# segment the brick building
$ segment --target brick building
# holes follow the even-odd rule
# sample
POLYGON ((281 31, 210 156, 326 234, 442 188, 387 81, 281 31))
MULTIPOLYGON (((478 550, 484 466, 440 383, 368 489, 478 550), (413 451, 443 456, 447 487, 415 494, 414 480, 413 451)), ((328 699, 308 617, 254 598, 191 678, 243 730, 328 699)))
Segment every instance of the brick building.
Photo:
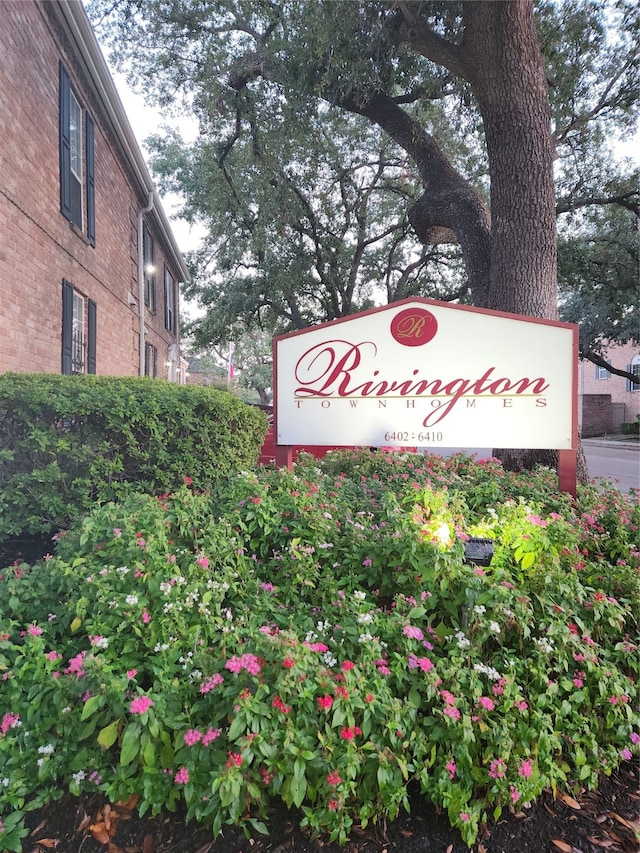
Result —
MULTIPOLYGON (((634 422, 640 413, 640 385, 586 361, 581 361, 579 373, 579 391, 582 431, 583 437, 620 433, 622 422, 634 422)), ((611 365, 640 377, 640 345, 629 342, 623 345, 611 345, 603 356, 611 365)))
POLYGON ((0 321, 0 372, 95 373, 105 375, 149 375, 184 381, 184 363, 180 360, 178 318, 179 284, 187 278, 187 270, 88 19, 80 0, 0 2, 0 273, 4 295, 0 321))

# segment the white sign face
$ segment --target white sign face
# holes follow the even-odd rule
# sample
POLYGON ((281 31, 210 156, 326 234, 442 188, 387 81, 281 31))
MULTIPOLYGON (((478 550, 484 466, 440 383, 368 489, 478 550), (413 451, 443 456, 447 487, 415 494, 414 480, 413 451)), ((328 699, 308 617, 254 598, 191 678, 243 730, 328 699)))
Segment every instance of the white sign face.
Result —
POLYGON ((276 443, 281 445, 489 447, 571 449, 577 437, 576 414, 577 326, 417 299, 400 302, 274 339, 276 443))

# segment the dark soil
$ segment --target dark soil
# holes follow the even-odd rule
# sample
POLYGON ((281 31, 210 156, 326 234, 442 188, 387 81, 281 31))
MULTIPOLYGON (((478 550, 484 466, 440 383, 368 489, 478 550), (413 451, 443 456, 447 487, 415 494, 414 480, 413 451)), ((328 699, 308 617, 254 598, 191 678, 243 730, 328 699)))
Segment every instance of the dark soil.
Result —
MULTIPOLYGON (((450 828, 446 815, 439 814, 418 797, 413 797, 411 814, 402 816, 392 823, 353 831, 350 840, 342 847, 320 840, 311 841, 309 833, 298 828, 297 814, 281 806, 273 809, 269 816, 270 835, 248 839, 236 827, 226 827, 217 839, 212 840, 210 832, 176 814, 139 818, 133 808, 109 804, 97 796, 79 800, 69 796, 31 815, 29 820, 30 834, 23 844, 23 853, 42 853, 54 849, 59 853, 467 853, 458 832, 450 828)), ((555 798, 545 793, 536 804, 516 814, 508 814, 485 829, 474 848, 475 853, 548 853, 640 853, 640 799, 638 765, 625 764, 611 777, 602 779, 599 791, 555 798)))

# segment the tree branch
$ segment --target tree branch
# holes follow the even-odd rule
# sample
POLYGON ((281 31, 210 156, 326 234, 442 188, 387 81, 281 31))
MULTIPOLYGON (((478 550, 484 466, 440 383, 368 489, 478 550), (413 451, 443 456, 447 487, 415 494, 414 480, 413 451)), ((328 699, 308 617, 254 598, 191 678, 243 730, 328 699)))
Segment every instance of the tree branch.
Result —
POLYGON ((604 359, 602 356, 592 350, 588 350, 584 355, 585 358, 597 366, 604 368, 611 373, 622 377, 630 381, 636 385, 640 385, 640 377, 635 374, 629 372, 615 367, 604 359))

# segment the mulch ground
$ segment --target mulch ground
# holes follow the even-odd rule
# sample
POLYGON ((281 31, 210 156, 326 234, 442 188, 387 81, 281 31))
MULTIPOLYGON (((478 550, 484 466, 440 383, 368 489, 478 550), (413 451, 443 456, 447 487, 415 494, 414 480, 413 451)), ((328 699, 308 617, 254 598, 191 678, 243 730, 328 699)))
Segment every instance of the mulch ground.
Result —
MULTIPOLYGON (((228 827, 213 841, 210 832, 176 814, 139 818, 133 805, 112 805, 97 796, 78 799, 69 796, 32 814, 29 819, 30 834, 23 844, 23 853, 44 853, 53 849, 59 853, 468 853, 458 833, 449 826, 446 815, 439 814, 418 797, 413 797, 411 814, 402 816, 392 823, 354 831, 344 847, 311 838, 298 827, 297 814, 281 806, 273 809, 269 816, 270 835, 247 839, 240 829, 228 827)), ((626 763, 612 777, 603 777, 599 790, 555 798, 545 793, 536 804, 518 813, 504 814, 497 823, 488 826, 472 850, 479 853, 640 853, 640 766, 626 763)))

